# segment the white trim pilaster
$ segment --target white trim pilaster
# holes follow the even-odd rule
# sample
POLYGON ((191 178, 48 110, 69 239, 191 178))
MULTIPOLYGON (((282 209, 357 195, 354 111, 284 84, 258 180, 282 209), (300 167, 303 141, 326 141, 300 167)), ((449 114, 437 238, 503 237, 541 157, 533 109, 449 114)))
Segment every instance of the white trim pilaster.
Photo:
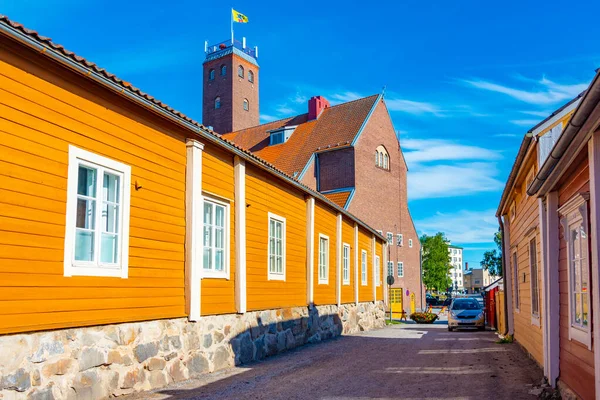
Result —
POLYGON ((235 201, 235 252, 236 256, 235 271, 235 300, 236 308, 238 313, 245 313, 247 309, 247 294, 246 250, 246 202, 245 161, 238 156, 234 156, 234 163, 235 201))
POLYGON ((355 222, 354 227, 354 260, 355 278, 354 282, 355 284, 355 288, 354 293, 356 306, 359 302, 359 269, 358 265, 359 261, 359 256, 358 233, 358 226, 355 222))
POLYGON ((307 223, 307 247, 306 245, 307 251, 307 301, 308 305, 314 304, 314 246, 315 238, 314 229, 315 223, 314 219, 315 207, 315 200, 313 197, 309 197, 306 202, 307 208, 307 215, 306 219, 307 223))
POLYGON ((336 296, 337 306, 340 307, 341 303, 342 276, 342 270, 341 272, 342 262, 342 244, 343 240, 342 235, 342 214, 338 212, 337 216, 336 239, 336 296))
POLYGON ((514 274, 512 262, 512 253, 510 247, 510 223, 509 218, 502 217, 504 226, 503 233, 503 248, 504 268, 506 268, 504 289, 505 291, 505 297, 507 312, 506 323, 507 321, 507 332, 510 336, 514 334, 514 311, 513 299, 514 294, 513 279, 514 274))
POLYGON ((388 303, 388 286, 387 282, 388 272, 389 267, 388 266, 388 245, 387 241, 383 244, 382 249, 383 263, 382 265, 385 279, 382 279, 383 289, 383 300, 385 305, 389 304, 388 303))
POLYGON ((545 247, 546 251, 545 262, 545 274, 546 278, 545 287, 545 298, 544 305, 548 310, 545 323, 548 335, 547 346, 548 371, 546 376, 552 387, 556 387, 557 380, 559 375, 560 349, 560 305, 559 286, 559 245, 558 192, 554 191, 547 194, 546 199, 546 228, 545 247))
POLYGON ((186 203, 185 278, 186 310, 190 321, 199 321, 201 314, 201 279, 203 246, 202 241, 202 153, 205 146, 201 143, 192 139, 188 139, 186 143, 186 203))
POLYGON ((548 351, 549 347, 548 338, 548 316, 550 309, 547 303, 549 297, 547 292, 546 292, 548 279, 547 274, 548 267, 547 252, 547 247, 548 245, 546 241, 547 233, 547 227, 546 214, 545 210, 546 206, 544 199, 538 197, 538 222, 540 229, 540 258, 539 263, 541 270, 541 299, 540 303, 542 306, 541 315, 543 315, 541 321, 543 348, 544 357, 543 358, 543 366, 544 376, 549 377, 549 364, 548 351))
POLYGON ((377 298, 376 293, 377 289, 376 280, 376 261, 375 263, 376 255, 376 239, 374 235, 372 235, 372 243, 371 247, 372 255, 372 283, 373 301, 376 302, 377 298))
POLYGON ((590 183, 590 212, 591 230, 590 234, 591 246, 592 296, 592 323, 589 325, 596 328, 593 331, 594 355, 596 399, 600 399, 600 344, 600 329, 597 328, 600 322, 600 258, 599 254, 600 248, 600 225, 599 221, 600 215, 599 209, 600 205, 600 132, 597 131, 593 133, 588 145, 588 151, 590 183))

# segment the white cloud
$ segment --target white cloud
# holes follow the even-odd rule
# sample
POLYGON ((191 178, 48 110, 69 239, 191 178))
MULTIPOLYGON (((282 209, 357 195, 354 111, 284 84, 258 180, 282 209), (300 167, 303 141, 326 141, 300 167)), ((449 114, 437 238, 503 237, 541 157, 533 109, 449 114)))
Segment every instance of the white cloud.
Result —
POLYGON ((260 119, 262 123, 274 121, 278 119, 277 117, 271 115, 265 114, 260 114, 260 119))
POLYGON ((418 164, 408 171, 408 194, 411 201, 422 199, 457 197, 469 196, 478 193, 499 191, 503 188, 504 183, 497 179, 499 172, 495 162, 473 162, 469 163, 426 165, 418 164))
POLYGON ((331 94, 328 96, 331 100, 332 104, 337 104, 356 100, 365 97, 358 93, 357 92, 345 91, 346 92, 336 93, 331 94))
MULTIPOLYGON (((495 210, 489 208, 488 210, 476 211, 462 210, 451 213, 445 213, 437 212, 433 216, 423 219, 414 221, 416 226, 420 232, 430 235, 440 232, 444 232, 447 238, 453 242, 458 244, 465 243, 493 243, 493 237, 498 228, 498 222, 495 216, 495 210)), ((495 248, 493 244, 490 248, 495 248)), ((476 248, 471 248, 468 250, 473 250, 476 248)))
POLYGON ((510 120, 509 122, 511 123, 519 126, 532 127, 538 124, 541 120, 531 119, 518 119, 516 120, 510 120))
POLYGON ((453 141, 436 139, 406 139, 401 141, 401 147, 405 150, 404 155, 409 167, 417 163, 435 161, 458 160, 484 160, 488 161, 502 158, 498 152, 481 147, 461 144, 453 141))
POLYGON ((285 116, 289 116, 295 113, 295 110, 287 105, 288 104, 283 104, 276 107, 275 111, 279 114, 285 116))
POLYGON ((479 89, 505 94, 515 99, 532 104, 553 104, 562 101, 571 99, 587 88, 587 84, 583 83, 575 84, 559 84, 545 78, 535 82, 536 87, 531 90, 524 90, 498 84, 488 81, 480 79, 469 80, 465 79, 462 82, 479 89))
POLYGON ((288 99, 292 102, 298 104, 304 104, 308 102, 308 100, 307 96, 303 95, 299 92, 296 92, 296 94, 288 99))
POLYGON ((403 112, 416 115, 431 114, 437 116, 444 116, 443 110, 440 109, 440 107, 434 104, 426 102, 421 102, 403 99, 386 98, 385 102, 387 106, 390 111, 396 111, 403 112))
POLYGON ((502 133, 504 134, 494 134, 493 137, 504 138, 509 138, 521 136, 522 135, 516 134, 502 133))
POLYGON ((544 118, 548 117, 551 113, 552 112, 544 111, 519 111, 523 114, 535 116, 539 117, 544 118))

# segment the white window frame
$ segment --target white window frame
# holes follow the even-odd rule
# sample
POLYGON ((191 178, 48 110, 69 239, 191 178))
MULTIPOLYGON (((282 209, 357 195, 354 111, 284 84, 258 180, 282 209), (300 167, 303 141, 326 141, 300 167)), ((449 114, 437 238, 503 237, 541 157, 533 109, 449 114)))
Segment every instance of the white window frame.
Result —
MULTIPOLYGON (((589 238, 589 225, 587 208, 588 194, 578 194, 564 204, 558 211, 562 217, 561 222, 567 247, 568 272, 568 288, 569 336, 569 340, 574 340, 583 344, 590 350, 592 350, 592 326, 591 315, 588 316, 588 324, 587 329, 581 326, 573 325, 574 314, 573 309, 573 289, 574 281, 572 264, 571 235, 571 228, 575 225, 582 225, 589 238)), ((585 246, 586 266, 588 273, 588 310, 592 307, 589 294, 591 290, 591 280, 590 257, 589 243, 585 246)))
POLYGON ((286 218, 272 213, 268 211, 267 240, 267 264, 268 280, 275 280, 286 281, 286 218), (272 219, 283 224, 282 228, 282 269, 283 273, 271 272, 270 263, 270 229, 270 222, 272 219))
POLYGON ((386 235, 387 242, 390 246, 393 245, 394 235, 392 232, 387 232, 386 235))
POLYGON ((343 285, 350 285, 350 252, 351 248, 349 244, 343 242, 342 263, 343 285))
POLYGON ((381 272, 381 267, 380 256, 376 255, 375 254, 374 262, 375 260, 375 264, 374 266, 375 270, 374 275, 375 275, 376 287, 379 287, 381 284, 381 275, 380 270, 381 272))
POLYGON ((397 235, 397 246, 402 247, 403 245, 403 234, 399 233, 397 235))
POLYGON ((530 300, 531 322, 533 325, 540 326, 540 309, 541 303, 540 299, 539 274, 539 266, 540 264, 538 254, 537 236, 534 234, 529 237, 527 242, 530 274, 530 300), (537 312, 534 312, 534 293, 536 293, 537 308, 537 312), (532 253, 531 248, 533 242, 535 253, 532 253), (534 274, 534 263, 535 265, 535 277, 534 274))
MULTIPOLYGON (((67 190, 66 219, 64 255, 64 276, 87 276, 128 278, 129 244, 130 208, 131 188, 131 167, 127 165, 94 153, 69 145, 69 156, 67 190), (121 196, 119 222, 120 229, 118 243, 118 262, 114 264, 106 264, 99 261, 100 254, 98 244, 100 238, 95 238, 96 261, 75 261, 75 246, 77 210, 77 193, 79 165, 89 166, 97 169, 97 177, 103 177, 96 182, 97 190, 101 190, 104 171, 120 176, 120 188, 121 196)), ((96 199, 96 233, 100 232, 101 226, 98 220, 101 216, 101 199, 99 195, 96 199)))
POLYGON ((413 243, 412 239, 410 239, 408 240, 409 244, 409 248, 412 248, 413 247, 413 243))
MULTIPOLYGON (((224 240, 224 267, 223 271, 207 270, 204 264, 200 274, 202 278, 211 278, 230 279, 230 241, 231 237, 230 226, 230 203, 205 194, 204 193, 202 201, 202 235, 204 235, 204 203, 207 202, 221 206, 225 208, 224 240)), ((204 243, 204 239, 202 239, 202 243, 204 243)), ((201 257, 205 256, 202 253, 201 257)), ((203 249, 204 251, 204 244, 203 249)))
POLYGON ((361 250, 361 285, 363 286, 367 286, 368 279, 368 275, 367 262, 368 258, 367 251, 365 250, 361 250))
POLYGON ((403 263, 404 262, 400 261, 398 262, 397 263, 397 273, 399 278, 403 278, 404 276, 404 272, 403 263))
POLYGON ((318 284, 323 284, 327 285, 329 276, 329 236, 319 233, 318 260, 318 284), (323 249, 321 247, 322 240, 326 241, 325 242, 325 248, 323 249), (322 259, 322 251, 324 250, 325 254, 324 255, 324 259, 322 259), (323 270, 325 272, 325 276, 321 275, 323 270))

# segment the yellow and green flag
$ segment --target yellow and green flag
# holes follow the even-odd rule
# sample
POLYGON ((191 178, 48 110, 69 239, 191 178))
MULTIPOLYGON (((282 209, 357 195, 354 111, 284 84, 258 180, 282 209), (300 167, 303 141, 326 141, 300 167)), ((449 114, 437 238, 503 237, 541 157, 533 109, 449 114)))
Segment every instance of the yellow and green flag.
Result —
POLYGON ((233 9, 232 10, 232 18, 234 22, 243 23, 248 23, 248 17, 241 13, 233 9))

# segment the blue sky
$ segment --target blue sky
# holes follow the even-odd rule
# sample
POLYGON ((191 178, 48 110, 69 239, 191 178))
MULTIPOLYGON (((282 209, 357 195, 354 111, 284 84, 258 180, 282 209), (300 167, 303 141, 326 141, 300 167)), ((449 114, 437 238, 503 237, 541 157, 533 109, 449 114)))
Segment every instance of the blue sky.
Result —
POLYGON ((466 248, 464 259, 472 266, 479 265, 483 251, 493 247, 492 236, 498 225, 494 215, 502 189, 523 136, 528 129, 586 87, 600 63, 600 53, 595 36, 600 3, 592 1, 563 2, 547 1, 385 1, 369 3, 335 2, 304 3, 275 1, 236 1, 229 3, 185 0, 174 2, 142 0, 92 2, 19 0, 0 3, 0 12, 96 63, 197 120, 201 120, 203 42, 217 43, 230 37, 230 6, 249 16, 250 24, 236 24, 236 37, 247 36, 249 45, 259 45, 261 117, 263 121, 305 112, 309 96, 322 95, 337 103, 380 92, 386 85, 386 100, 409 165, 409 205, 419 233, 445 232, 451 241, 466 248))

